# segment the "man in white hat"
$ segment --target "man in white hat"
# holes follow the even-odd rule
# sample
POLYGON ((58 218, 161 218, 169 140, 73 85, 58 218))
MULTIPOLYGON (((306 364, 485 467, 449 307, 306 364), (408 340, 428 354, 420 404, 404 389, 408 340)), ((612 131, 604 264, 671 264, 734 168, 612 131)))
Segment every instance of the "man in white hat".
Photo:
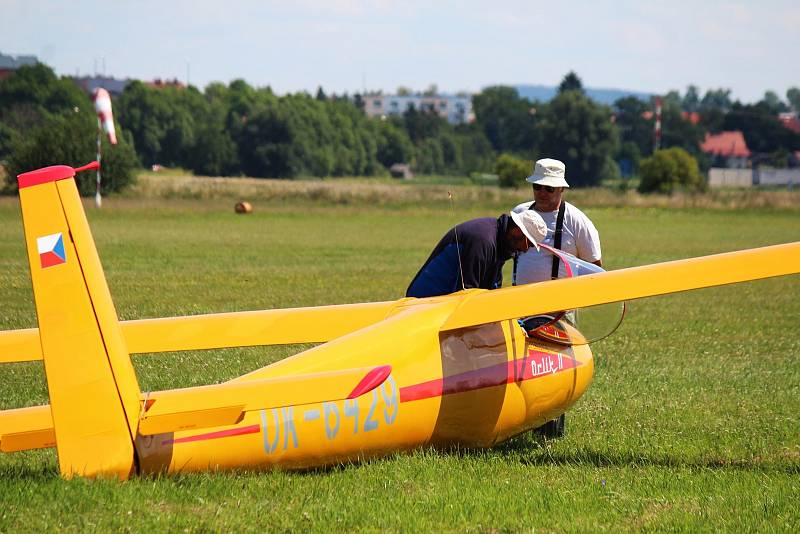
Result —
MULTIPOLYGON (((585 261, 602 266, 601 249, 599 235, 592 221, 580 210, 573 205, 563 200, 564 189, 569 187, 565 177, 565 166, 562 161, 547 158, 536 161, 532 175, 526 179, 532 184, 534 200, 516 206, 511 213, 521 213, 533 210, 541 216, 547 227, 547 235, 542 243, 571 254, 585 261)), ((515 285, 549 280, 564 276, 564 268, 560 261, 548 252, 537 249, 520 254, 515 261, 513 281, 515 285)))
POLYGON ((406 296, 421 298, 448 294, 464 289, 473 288, 494 289, 502 286, 502 270, 504 263, 514 255, 538 248, 538 244, 546 236, 546 226, 539 214, 532 210, 524 210, 518 213, 503 214, 496 218, 478 218, 459 224, 446 233, 436 246, 407 289, 406 296))

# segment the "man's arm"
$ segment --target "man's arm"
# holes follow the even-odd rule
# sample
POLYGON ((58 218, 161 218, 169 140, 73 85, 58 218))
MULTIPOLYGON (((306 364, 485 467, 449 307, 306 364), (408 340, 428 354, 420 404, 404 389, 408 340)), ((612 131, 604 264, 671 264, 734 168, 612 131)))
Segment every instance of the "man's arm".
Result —
POLYGON ((496 253, 495 245, 487 240, 472 240, 466 245, 462 259, 462 268, 464 275, 464 284, 465 288, 474 288, 493 289, 492 285, 494 281, 485 279, 493 274, 492 270, 496 253))
POLYGON ((591 220, 584 214, 580 212, 580 216, 575 219, 574 237, 575 237, 577 253, 576 256, 581 259, 602 267, 602 254, 599 233, 591 220))
POLYGON ((468 289, 473 288, 480 288, 485 268, 485 262, 482 257, 473 250, 472 247, 467 247, 461 259, 461 266, 463 277, 464 288, 468 289))

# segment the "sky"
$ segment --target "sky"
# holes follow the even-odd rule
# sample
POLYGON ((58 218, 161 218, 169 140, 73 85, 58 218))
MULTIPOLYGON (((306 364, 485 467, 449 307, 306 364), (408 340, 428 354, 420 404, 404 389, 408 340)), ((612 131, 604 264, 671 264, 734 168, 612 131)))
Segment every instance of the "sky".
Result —
POLYGON ((697 85, 702 93, 709 89, 731 89, 733 98, 755 103, 770 89, 784 99, 787 88, 800 86, 800 4, 797 0, 725 1, 684 1, 610 0, 546 2, 535 0, 507 1, 359 0, 127 0, 0 0, 0 52, 9 55, 35 55, 61 75, 105 74, 119 78, 187 80, 201 88, 214 81, 227 82, 240 78, 257 87, 269 86, 279 94, 302 91, 315 92, 320 85, 326 93, 377 91, 391 93, 401 86, 423 91, 434 83, 441 92, 477 92, 489 85, 557 85, 568 71, 575 71, 587 87, 623 89, 661 94, 673 89, 684 93, 689 84, 697 85))

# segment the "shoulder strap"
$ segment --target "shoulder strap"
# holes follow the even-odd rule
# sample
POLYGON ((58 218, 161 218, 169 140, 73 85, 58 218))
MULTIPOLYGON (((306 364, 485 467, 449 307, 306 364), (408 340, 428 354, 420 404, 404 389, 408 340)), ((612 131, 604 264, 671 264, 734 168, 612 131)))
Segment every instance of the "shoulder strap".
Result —
MULTIPOLYGON (((554 248, 560 250, 565 209, 565 202, 562 200, 557 217, 554 238, 554 248)), ((559 258, 553 254, 552 261, 551 279, 557 279, 559 270, 559 258)))
MULTIPOLYGON (((560 250, 563 225, 565 210, 565 202, 562 200, 558 213, 556 223, 556 227, 554 235, 554 248, 560 250)), ((552 261, 551 278, 556 280, 558 277, 559 265, 560 260, 557 256, 553 255, 552 261)), ((515 254, 513 258, 512 280, 512 284, 516 285, 518 261, 518 254, 515 254)), ((535 201, 531 203, 528 209, 531 210, 535 209, 535 201)))

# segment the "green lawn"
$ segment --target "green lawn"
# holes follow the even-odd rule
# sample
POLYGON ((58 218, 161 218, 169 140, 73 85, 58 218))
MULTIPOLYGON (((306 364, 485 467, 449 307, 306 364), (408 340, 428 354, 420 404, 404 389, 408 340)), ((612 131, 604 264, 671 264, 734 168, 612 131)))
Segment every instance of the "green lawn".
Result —
MULTIPOLYGON (((312 472, 241 472, 111 481, 60 480, 53 450, 0 455, 0 531, 214 530, 381 531, 572 531, 705 530, 798 532, 800 524, 800 277, 796 276, 631 302, 626 320, 615 335, 594 345, 596 368, 594 384, 567 417, 567 436, 547 443, 525 435, 490 451, 422 451, 359 464, 312 472)), ((88 207, 88 215, 119 315, 122 319, 397 299, 439 238, 455 221, 498 214, 503 206, 491 201, 443 209, 441 203, 382 207, 321 202, 260 203, 250 216, 235 216, 230 200, 109 198, 101 212, 88 207)), ((586 209, 602 233, 605 265, 611 269, 800 239, 800 213, 795 210, 677 210, 615 207, 586 209)), ((283 347, 134 357, 141 386, 145 390, 220 382, 290 354, 297 348, 283 347)), ((0 329, 31 327, 36 323, 17 201, 9 198, 0 201, 0 329)), ((41 364, 0 365, 0 409, 48 402, 41 364)))

